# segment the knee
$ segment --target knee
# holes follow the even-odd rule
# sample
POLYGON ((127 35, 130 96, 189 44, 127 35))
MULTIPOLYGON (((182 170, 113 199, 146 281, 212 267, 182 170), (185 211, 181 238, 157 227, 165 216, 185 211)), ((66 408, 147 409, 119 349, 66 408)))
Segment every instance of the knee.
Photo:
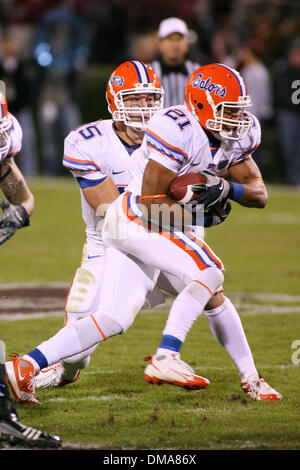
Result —
POLYGON ((222 271, 218 268, 214 267, 210 267, 202 271, 200 271, 195 275, 193 280, 197 281, 205 285, 210 292, 212 296, 219 291, 222 286, 224 279, 224 277, 222 271))
POLYGON ((225 299, 223 292, 219 292, 212 297, 211 298, 208 302, 204 308, 205 312, 206 311, 212 310, 219 307, 224 303, 225 299))
POLYGON ((222 292, 211 298, 204 308, 204 312, 208 318, 219 314, 225 310, 230 301, 222 292))

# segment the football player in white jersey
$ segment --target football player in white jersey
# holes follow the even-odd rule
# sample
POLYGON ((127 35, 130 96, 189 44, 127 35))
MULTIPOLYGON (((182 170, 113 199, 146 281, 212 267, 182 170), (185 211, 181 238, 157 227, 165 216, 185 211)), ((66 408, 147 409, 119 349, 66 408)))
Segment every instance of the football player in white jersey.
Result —
MULTIPOLYGON (((7 362, 7 369, 12 389, 20 401, 35 401, 31 378, 44 366, 53 364, 59 360, 86 350, 113 335, 126 332, 143 303, 146 293, 152 290, 160 271, 170 274, 181 281, 181 291, 172 304, 162 343, 151 364, 152 369, 147 374, 149 381, 170 383, 191 388, 207 388, 210 384, 208 379, 197 375, 180 359, 179 350, 192 324, 205 309, 212 331, 233 359, 241 375, 243 390, 252 398, 258 400, 279 400, 281 395, 264 382, 258 374, 238 315, 233 305, 222 293, 223 265, 210 248, 191 231, 187 230, 181 218, 172 222, 173 226, 152 232, 148 230, 148 220, 141 208, 141 203, 149 209, 158 204, 173 206, 175 202, 167 195, 170 184, 178 174, 213 169, 214 161, 205 127, 212 128, 215 136, 228 141, 241 141, 247 138, 253 126, 253 118, 243 111, 250 101, 241 77, 233 70, 217 64, 207 69, 203 67, 193 74, 189 80, 186 106, 179 106, 157 111, 149 123, 142 146, 134 160, 136 178, 132 180, 126 192, 121 195, 107 209, 103 231, 104 242, 107 246, 99 295, 100 300, 96 313, 69 324, 54 336, 23 357, 7 362), (207 102, 212 109, 202 129, 200 111, 207 108, 207 102)), ((264 207, 267 197, 266 190, 259 171, 253 160, 249 159, 232 165, 232 176, 239 182, 233 183, 208 174, 205 191, 198 187, 198 201, 208 210, 219 202, 223 204, 229 198, 247 206, 264 207)), ((186 212, 185 208, 176 204, 182 217, 186 212)), ((199 223, 196 216, 192 223, 199 223)), ((250 152, 249 145, 244 151, 250 152)))
MULTIPOLYGON (((79 183, 81 196, 82 216, 86 226, 86 242, 83 249, 81 266, 76 270, 65 304, 65 324, 96 312, 99 302, 99 293, 103 269, 104 249, 99 230, 97 227, 103 215, 103 210, 126 189, 130 179, 129 169, 134 151, 141 146, 146 124, 154 112, 162 108, 164 94, 157 76, 151 67, 139 61, 125 61, 114 70, 108 82, 106 96, 109 110, 113 119, 99 120, 85 124, 70 132, 64 143, 63 165, 68 168, 79 183)), ((51 367, 43 369, 35 381, 36 387, 62 386, 77 380, 81 369, 87 367, 92 352, 96 346, 90 349, 65 360, 51 367)), ((163 294, 157 289, 147 297, 148 305, 163 302, 163 294)))
POLYGON ((16 230, 29 225, 29 220, 34 208, 34 198, 22 174, 18 168, 14 160, 14 156, 20 152, 22 144, 22 130, 18 121, 8 110, 4 91, 0 90, 0 187, 9 202, 0 197, 0 206, 3 211, 0 217, 0 245, 4 243, 12 237, 16 230))
MULTIPOLYGON (((256 118, 245 110, 251 103, 243 79, 236 71, 221 64, 212 64, 200 68, 192 74, 188 82, 185 106, 175 106, 158 112, 149 122, 141 148, 133 161, 135 177, 129 186, 128 191, 108 209, 103 234, 106 244, 134 257, 147 266, 153 266, 153 273, 158 268, 180 278, 187 285, 176 298, 171 308, 160 346, 145 370, 145 380, 154 383, 167 383, 193 388, 207 387, 203 377, 198 376, 180 360, 180 348, 192 324, 204 310, 214 336, 230 355, 239 370, 242 389, 252 398, 258 400, 278 400, 282 397, 259 376, 238 314, 229 299, 220 290, 223 265, 205 243, 191 232, 174 230, 161 230, 160 234, 146 233, 143 224, 145 215, 139 206, 141 202, 148 209, 146 213, 153 214, 153 204, 163 204, 173 206, 175 202, 168 196, 168 189, 175 176, 207 169, 215 175, 207 174, 207 185, 194 186, 193 190, 200 193, 196 201, 208 210, 221 202, 231 199, 247 207, 263 208, 267 202, 267 192, 259 170, 251 155, 260 142, 260 127, 256 118), (126 225, 128 236, 124 239, 118 237, 115 229, 116 223, 126 225), (235 182, 230 182, 219 177, 226 169, 235 182)), ((112 281, 108 252, 105 281, 107 291, 116 287, 118 280, 112 281)), ((96 316, 101 325, 102 313, 110 310, 104 300, 96 316)), ((124 290, 130 286, 123 285, 124 290)))

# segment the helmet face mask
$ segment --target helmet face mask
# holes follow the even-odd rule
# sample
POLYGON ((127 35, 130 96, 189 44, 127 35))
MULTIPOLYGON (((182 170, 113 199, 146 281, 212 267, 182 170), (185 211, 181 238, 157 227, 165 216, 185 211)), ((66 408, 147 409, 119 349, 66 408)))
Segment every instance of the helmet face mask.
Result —
POLYGON ((248 135, 251 129, 253 122, 250 116, 244 109, 252 105, 251 98, 247 93, 246 86, 241 76, 235 70, 221 64, 213 64, 201 67, 192 74, 188 81, 186 95, 186 105, 198 120, 203 128, 214 133, 221 138, 233 140, 242 140, 248 135))
POLYGON ((214 107, 214 119, 208 119, 206 122, 206 129, 214 132, 218 132, 221 138, 224 138, 234 140, 242 140, 248 135, 251 129, 253 122, 249 115, 245 112, 244 108, 251 106, 251 99, 248 95, 246 100, 240 100, 237 102, 223 102, 214 107))
POLYGON ((123 121, 125 125, 133 128, 139 131, 143 131, 147 128, 147 123, 154 113, 163 107, 163 99, 164 93, 157 76, 151 67, 138 61, 129 61, 120 65, 113 73, 108 83, 107 90, 107 94, 108 108, 114 121, 123 121))
POLYGON ((130 89, 120 92, 118 97, 116 97, 116 103, 118 110, 113 112, 113 120, 118 121, 123 121, 128 126, 143 130, 145 129, 148 121, 157 110, 162 109, 161 96, 159 90, 154 87, 150 83, 149 87, 142 88, 137 86, 136 89, 130 89), (150 103, 146 106, 141 106, 137 104, 131 104, 129 107, 126 102, 126 98, 129 98, 129 103, 131 97, 136 97, 138 102, 138 98, 139 94, 142 97, 147 96, 152 97, 152 103, 150 103))

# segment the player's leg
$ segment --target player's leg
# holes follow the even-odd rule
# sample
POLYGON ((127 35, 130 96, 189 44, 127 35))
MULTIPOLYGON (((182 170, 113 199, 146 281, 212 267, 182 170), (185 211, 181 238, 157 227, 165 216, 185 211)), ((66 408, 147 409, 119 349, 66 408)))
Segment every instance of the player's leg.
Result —
MULTIPOLYGON (((71 284, 66 298, 65 307, 65 325, 90 315, 96 311, 99 301, 99 294, 102 274, 104 255, 96 253, 94 249, 86 244, 83 249, 81 266, 76 271, 71 284)), ((90 356, 97 346, 97 344, 91 348, 78 354, 74 355, 41 370, 39 374, 34 378, 35 388, 43 388, 63 386, 75 382, 78 378, 81 370, 87 367, 90 361, 90 356)))
POLYGON ((69 323, 50 339, 43 342, 36 348, 24 356, 7 362, 7 374, 11 388, 18 401, 29 402, 36 402, 34 384, 31 379, 36 375, 38 371, 63 359, 85 351, 111 336, 125 332, 134 320, 135 316, 144 304, 147 293, 152 290, 158 277, 159 271, 148 267, 112 248, 106 252, 100 291, 100 303, 96 313, 76 321, 69 323))
POLYGON ((245 334, 241 320, 234 306, 229 299, 221 293, 209 300, 204 310, 206 315, 212 332, 215 338, 228 353, 234 362, 240 374, 241 380, 241 385, 244 391, 252 398, 256 400, 277 400, 281 399, 281 394, 277 392, 264 381, 257 371, 251 351, 245 334))
POLYGON ((124 213, 130 213, 130 209, 134 208, 134 203, 130 202, 126 208, 126 195, 124 195, 122 207, 125 208, 123 215, 120 211, 108 215, 103 233, 104 240, 117 248, 123 250, 141 260, 147 265, 154 266, 174 277, 179 279, 181 291, 173 302, 163 337, 160 354, 152 358, 151 366, 147 370, 146 378, 161 382, 166 381, 180 385, 201 388, 210 384, 208 380, 194 374, 189 368, 180 363, 179 355, 180 347, 194 321, 198 318, 206 304, 223 282, 222 264, 206 244, 195 239, 192 234, 179 232, 175 233, 168 232, 156 233, 146 232, 142 225, 124 218, 124 213), (112 220, 115 218, 119 224, 119 233, 115 232, 116 223, 112 220), (166 375, 167 370, 176 370, 176 374, 166 375))
POLYGON ((153 289, 156 279, 154 275, 160 269, 178 277, 183 281, 188 284, 174 301, 171 311, 172 321, 168 322, 173 334, 178 334, 178 338, 171 334, 164 338, 169 343, 175 344, 177 348, 182 341, 188 330, 183 316, 188 317, 188 324, 193 322, 199 315, 210 298, 222 283, 221 263, 207 247, 194 241, 192 237, 182 234, 178 236, 173 234, 149 234, 140 226, 133 223, 122 212, 113 214, 116 220, 107 219, 108 226, 114 230, 115 221, 123 217, 122 222, 127 231, 133 228, 132 235, 128 231, 126 238, 116 237, 110 237, 111 244, 126 252, 144 265, 144 269, 137 270, 137 263, 119 251, 107 250, 118 259, 108 263, 105 255, 106 268, 108 275, 104 274, 100 295, 100 301, 101 305, 95 314, 67 325, 49 340, 42 343, 20 360, 8 361, 7 368, 11 387, 18 400, 30 401, 30 394, 34 402, 34 391, 22 390, 23 384, 39 370, 60 360, 86 350, 111 336, 124 332, 131 324, 136 314, 143 305, 146 293, 153 289), (125 290, 126 300, 119 305, 120 290, 113 291, 105 285, 113 275, 117 281, 117 275, 120 271, 120 280, 133 280, 130 287, 125 290), (23 367, 20 375, 20 363, 23 367), (26 377, 22 383, 21 377, 26 377))
MULTIPOLYGON (((239 315, 230 300, 221 293, 211 296, 204 308, 211 329, 216 339, 227 351, 236 364, 241 376, 242 388, 253 398, 267 400, 276 400, 282 397, 277 392, 259 379, 260 392, 258 393, 253 384, 258 376, 251 352, 243 328, 239 315)), ((155 356, 151 358, 151 362, 145 369, 145 379, 151 382, 157 381, 157 364, 156 357, 164 356, 167 352, 179 353, 181 346, 184 341, 189 330, 194 322, 198 317, 197 312, 193 317, 190 310, 187 315, 181 315, 180 308, 171 309, 163 334, 163 338, 155 356)), ((201 240, 197 239, 199 244, 203 244, 207 253, 214 259, 215 255, 210 250, 208 246, 201 240)), ((169 375, 166 369, 166 375, 169 375)), ((190 236, 194 239, 194 235, 190 236)))

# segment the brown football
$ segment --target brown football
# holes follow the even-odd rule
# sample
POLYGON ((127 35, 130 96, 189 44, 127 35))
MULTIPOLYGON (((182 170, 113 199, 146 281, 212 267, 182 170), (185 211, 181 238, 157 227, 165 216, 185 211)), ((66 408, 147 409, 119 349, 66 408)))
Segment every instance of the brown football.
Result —
POLYGON ((184 204, 189 202, 198 195, 192 191, 192 186, 197 183, 206 183, 207 181, 206 176, 202 174, 198 173, 189 173, 176 177, 171 184, 169 191, 170 195, 173 199, 179 203, 184 204))

